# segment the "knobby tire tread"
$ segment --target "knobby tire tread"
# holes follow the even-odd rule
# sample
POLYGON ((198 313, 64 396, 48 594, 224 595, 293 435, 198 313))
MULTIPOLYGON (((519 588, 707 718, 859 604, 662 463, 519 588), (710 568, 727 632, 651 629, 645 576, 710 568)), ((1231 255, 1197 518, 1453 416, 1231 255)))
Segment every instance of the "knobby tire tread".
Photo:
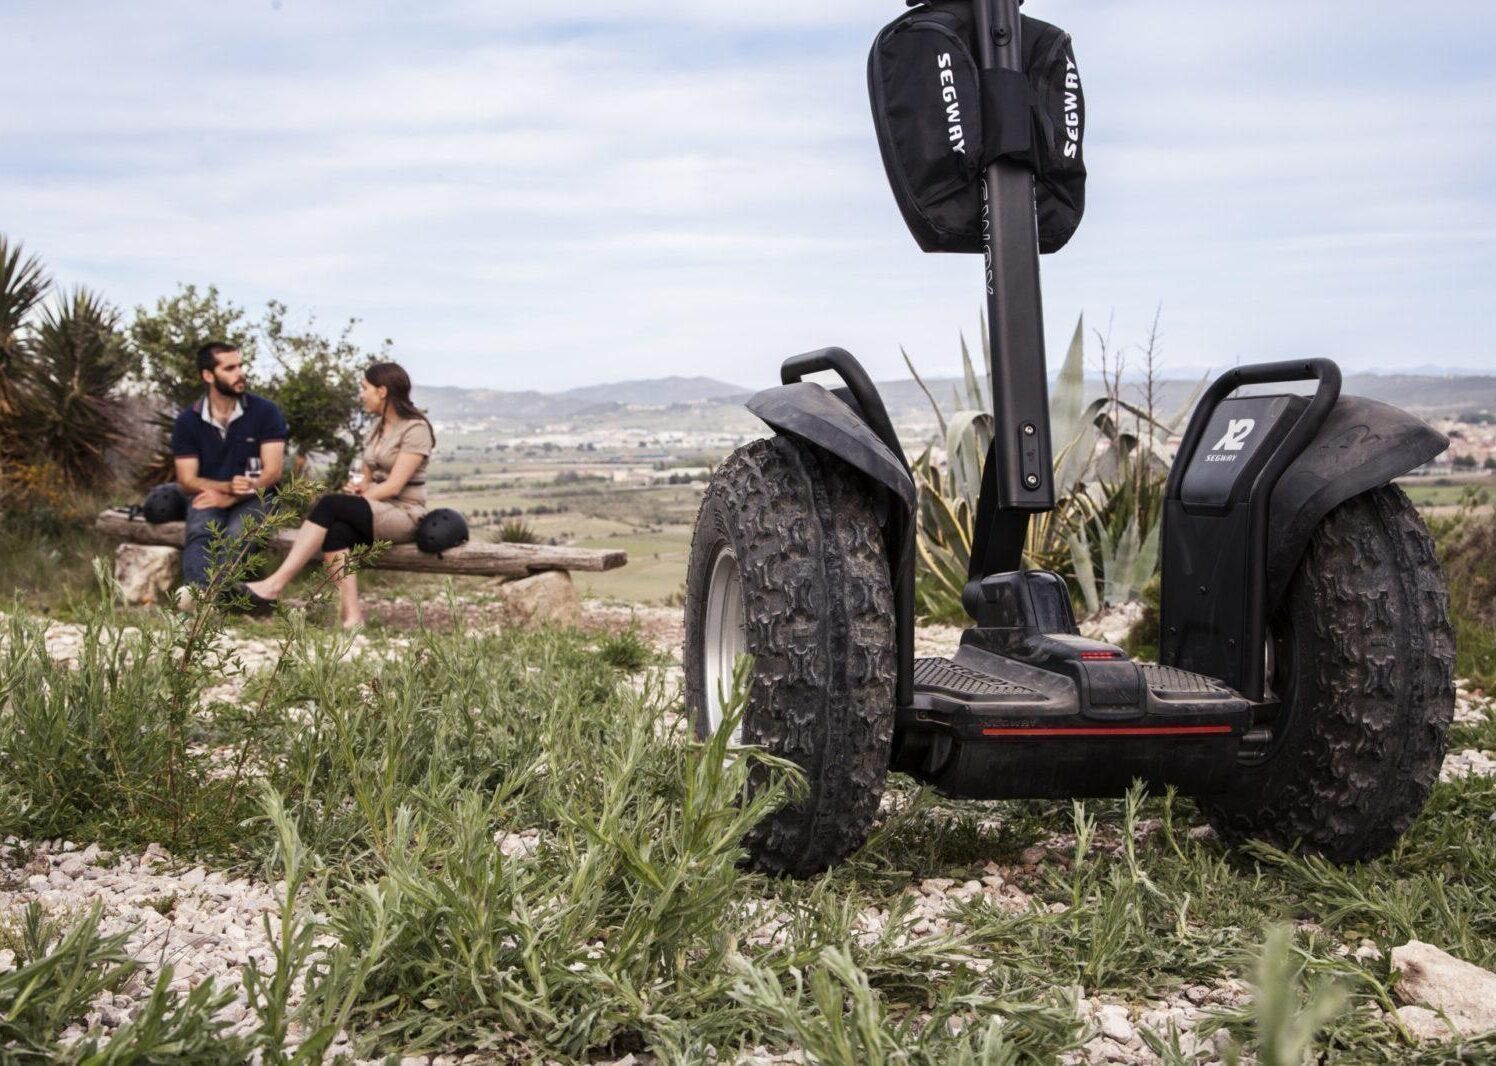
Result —
POLYGON ((824 870, 862 845, 878 811, 890 758, 896 662, 891 578, 866 482, 845 464, 786 438, 774 437, 741 447, 720 466, 703 498, 692 555, 687 602, 687 697, 699 736, 704 729, 704 684, 698 662, 706 595, 705 576, 717 543, 732 545, 742 579, 748 643, 755 660, 743 739, 794 761, 805 772, 808 794, 760 822, 744 840, 754 865, 765 872, 803 877, 824 870))
POLYGON ((1201 803, 1212 824, 1229 841, 1259 838, 1280 847, 1298 847, 1342 863, 1369 859, 1388 851, 1417 818, 1438 778, 1454 707, 1454 642, 1446 588, 1430 534, 1403 490, 1389 484, 1354 497, 1331 512, 1317 529, 1273 624, 1290 628, 1295 666, 1285 735, 1279 747, 1260 765, 1244 767, 1232 792, 1201 803))

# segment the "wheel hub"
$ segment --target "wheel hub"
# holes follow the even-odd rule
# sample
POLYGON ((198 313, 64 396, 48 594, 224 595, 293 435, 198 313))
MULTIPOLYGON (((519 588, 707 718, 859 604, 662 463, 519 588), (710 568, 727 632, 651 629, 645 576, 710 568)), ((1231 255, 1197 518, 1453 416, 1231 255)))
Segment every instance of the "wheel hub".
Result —
MULTIPOLYGON (((739 657, 748 651, 743 605, 742 584, 735 554, 724 545, 711 564, 705 616, 703 649, 706 711, 709 731, 714 734, 722 725, 724 718, 724 705, 731 695, 735 665, 739 657)), ((732 744, 742 743, 743 729, 740 718, 730 737, 732 744)))

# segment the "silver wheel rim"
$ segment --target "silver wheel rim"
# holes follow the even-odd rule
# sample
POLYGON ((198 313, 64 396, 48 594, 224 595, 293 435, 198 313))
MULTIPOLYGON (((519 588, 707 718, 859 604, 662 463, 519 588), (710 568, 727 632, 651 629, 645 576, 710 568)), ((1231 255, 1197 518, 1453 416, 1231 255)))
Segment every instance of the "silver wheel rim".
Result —
MULTIPOLYGON (((747 644, 743 610, 742 583, 734 553, 724 545, 712 562, 709 580, 704 629, 704 676, 708 733, 713 736, 723 723, 723 699, 730 696, 735 664, 739 656, 747 652, 747 644)), ((742 742, 743 728, 740 719, 729 740, 736 745, 742 742)))

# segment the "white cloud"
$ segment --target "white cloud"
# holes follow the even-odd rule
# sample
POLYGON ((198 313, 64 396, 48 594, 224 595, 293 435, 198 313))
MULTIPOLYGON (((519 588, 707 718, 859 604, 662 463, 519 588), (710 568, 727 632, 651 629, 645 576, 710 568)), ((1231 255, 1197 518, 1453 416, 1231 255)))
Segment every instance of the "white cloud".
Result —
MULTIPOLYGON (((709 373, 748 384, 770 380, 783 355, 833 342, 853 348, 880 374, 901 374, 900 342, 932 370, 954 365, 956 330, 973 332, 981 294, 974 260, 920 255, 904 232, 884 183, 863 95, 865 45, 900 4, 662 1, 637 10, 591 0, 563 7, 470 1, 380 8, 354 3, 201 5, 178 2, 135 5, 12 3, 0 9, 0 99, 0 229, 25 240, 63 279, 98 285, 124 305, 152 300, 180 281, 215 282, 242 304, 276 296, 331 321, 357 314, 370 340, 390 335, 419 380, 542 389, 658 373, 709 373)), ((1054 1, 1029 7, 1074 31, 1090 102, 1090 214, 1071 248, 1044 262, 1050 335, 1056 346, 1082 308, 1097 322, 1115 308, 1120 339, 1136 338, 1161 300, 1170 358, 1190 365, 1316 352, 1359 366, 1436 362, 1491 367, 1492 311, 1483 293, 1496 258, 1490 61, 1496 21, 1483 5, 1423 4, 1417 21, 1355 3, 1229 5, 1054 1)))

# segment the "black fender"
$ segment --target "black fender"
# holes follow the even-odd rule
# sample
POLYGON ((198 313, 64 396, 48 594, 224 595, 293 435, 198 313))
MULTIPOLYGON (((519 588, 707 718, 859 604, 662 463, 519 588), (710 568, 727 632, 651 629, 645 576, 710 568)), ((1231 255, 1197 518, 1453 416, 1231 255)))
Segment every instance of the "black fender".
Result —
POLYGON ((1377 487, 1434 459, 1448 447, 1449 439, 1417 417, 1391 405, 1363 397, 1341 395, 1316 435, 1281 475, 1270 497, 1266 575, 1269 615, 1284 594, 1316 527, 1335 507, 1361 493, 1377 487))
POLYGON ((891 504, 884 532, 884 547, 888 555, 895 602, 897 659, 896 703, 903 707, 913 702, 914 637, 914 574, 917 492, 912 476, 902 456, 895 453, 864 418, 851 393, 840 390, 831 391, 813 382, 796 382, 760 391, 748 400, 746 407, 779 434, 800 440, 833 456, 862 473, 876 485, 886 489, 891 504))
POLYGON ((747 408, 780 434, 800 439, 835 456, 889 490, 907 514, 912 515, 916 505, 917 493, 911 476, 906 467, 853 407, 819 384, 808 382, 797 382, 760 391, 747 401, 747 408))

